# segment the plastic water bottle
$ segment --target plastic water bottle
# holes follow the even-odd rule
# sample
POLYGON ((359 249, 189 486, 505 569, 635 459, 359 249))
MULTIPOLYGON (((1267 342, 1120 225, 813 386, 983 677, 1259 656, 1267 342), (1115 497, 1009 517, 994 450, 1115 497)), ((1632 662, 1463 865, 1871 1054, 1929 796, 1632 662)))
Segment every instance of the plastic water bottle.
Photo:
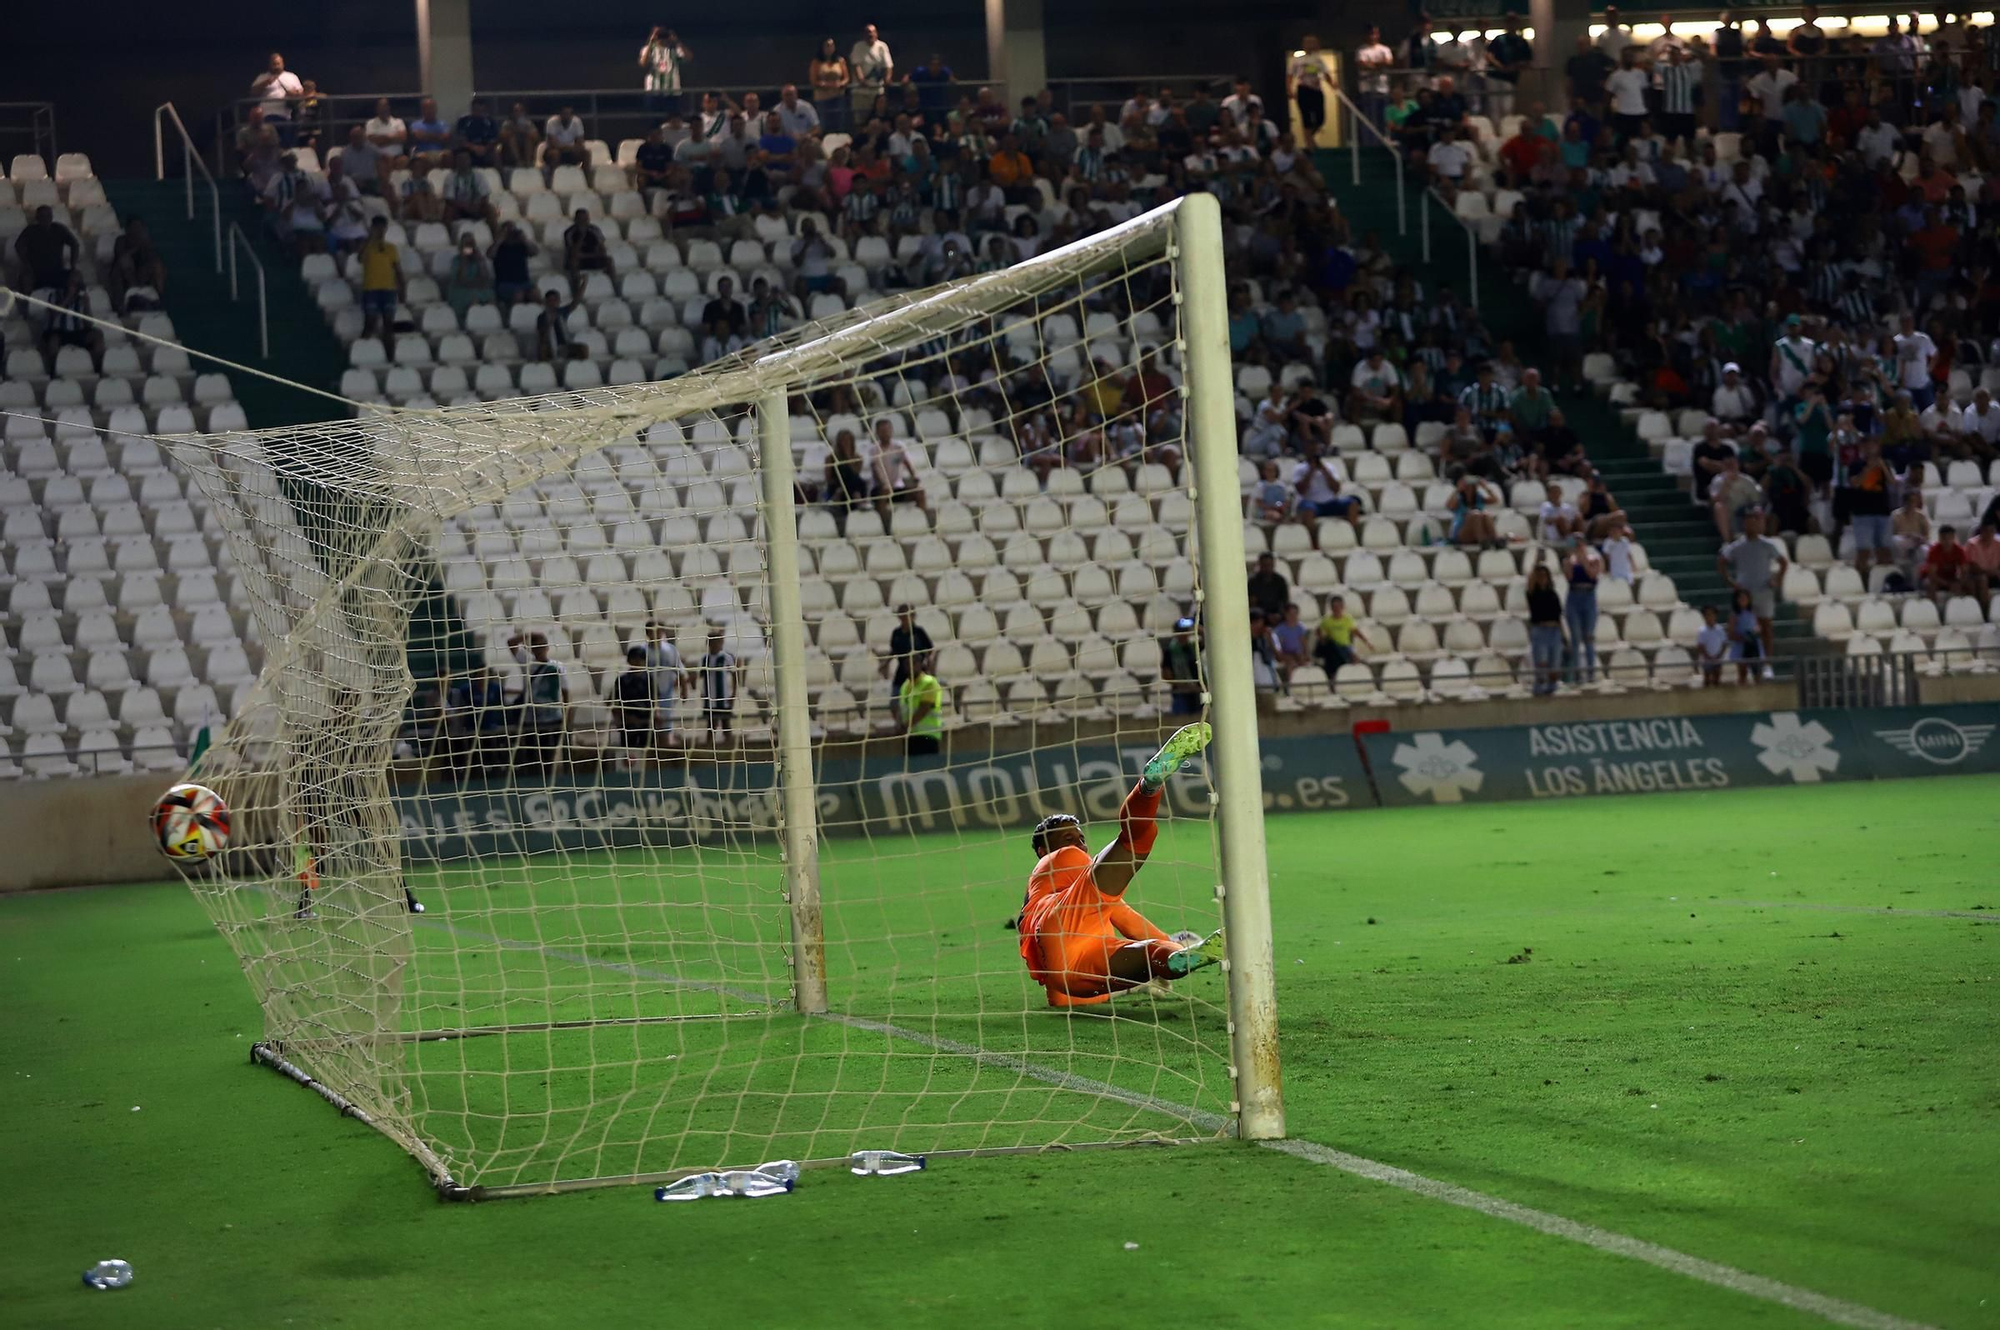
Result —
POLYGON ((656 1189, 655 1197, 658 1202, 687 1201, 724 1194, 721 1175, 711 1172, 685 1177, 656 1189))
POLYGON ((130 1284, 134 1276, 132 1267, 129 1262, 118 1259, 101 1260, 82 1274, 82 1281, 88 1287, 101 1290, 121 1288, 130 1284))
POLYGON ((855 1152, 850 1156, 850 1171, 857 1175, 893 1175, 920 1171, 926 1168, 926 1158, 922 1155, 911 1155, 885 1150, 864 1150, 855 1152))
POLYGON ((777 1160, 758 1165, 755 1171, 791 1183, 796 1183, 800 1176, 800 1165, 794 1160, 777 1160))
POLYGON ((753 1198, 790 1193, 794 1188, 794 1180, 764 1172, 760 1169, 727 1172, 721 1175, 721 1195, 753 1198))

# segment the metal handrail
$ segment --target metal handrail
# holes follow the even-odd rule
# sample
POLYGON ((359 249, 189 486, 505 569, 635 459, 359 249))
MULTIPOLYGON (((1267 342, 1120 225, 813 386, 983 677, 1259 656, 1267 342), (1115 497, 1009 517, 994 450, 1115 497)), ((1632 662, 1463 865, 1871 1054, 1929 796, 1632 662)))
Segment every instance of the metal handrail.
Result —
POLYGON ((239 298, 237 251, 239 246, 255 272, 257 287, 257 310, 260 358, 268 359, 270 355, 269 342, 267 291, 265 269, 239 224, 232 221, 229 227, 228 276, 232 303, 239 298))
POLYGON ((220 192, 215 179, 206 162, 196 150, 191 138, 173 103, 169 101, 159 105, 154 112, 155 132, 156 180, 166 180, 165 135, 165 117, 169 117, 181 141, 184 152, 183 166, 186 188, 186 218, 191 221, 195 218, 194 168, 198 166, 211 194, 215 272, 221 273, 224 267, 224 251, 222 235, 220 192))
MULTIPOLYGON (((1344 90, 1335 87, 1333 91, 1339 105, 1347 110, 1354 123, 1364 127, 1388 150, 1396 172, 1397 229, 1399 236, 1407 234, 1406 193, 1402 153, 1380 128, 1373 124, 1344 90)), ((1350 133, 1348 137, 1350 152, 1352 183, 1358 186, 1360 182, 1360 162, 1361 138, 1358 133, 1350 133)))
POLYGON ((1433 201, 1464 229, 1467 238, 1469 267, 1469 298, 1475 314, 1479 312, 1478 267, 1479 236, 1466 219, 1460 216, 1434 186, 1426 188, 1423 224, 1422 253, 1426 263, 1431 259, 1428 217, 1429 205, 1433 201))
POLYGON ((30 141, 32 154, 44 157, 52 174, 58 154, 54 103, 41 101, 0 101, 0 134, 25 136, 30 141), (9 115, 16 112, 26 112, 26 127, 22 128, 8 122, 22 117, 9 115))
MULTIPOLYGON (((603 122, 631 122, 630 127, 657 122, 660 114, 650 108, 650 95, 632 86, 587 88, 475 89, 472 96, 488 101, 496 118, 503 117, 510 102, 520 101, 537 108, 536 115, 565 100, 572 103, 593 137, 611 138, 603 122)), ((1128 89, 1151 90, 1170 85, 1183 90, 1200 84, 1219 91, 1234 78, 1229 73, 1074 76, 1047 79, 1046 86, 1055 95, 1058 108, 1074 118, 1079 107, 1116 102, 1129 95, 1128 89), (1115 90, 1099 97, 1094 90, 1115 90)), ((372 92, 318 92, 315 99, 328 112, 321 125, 338 141, 346 127, 366 121, 376 99, 384 97, 404 109, 426 95, 419 90, 372 92)), ((685 105, 696 104, 705 92, 736 96, 746 89, 772 96, 765 109, 775 104, 776 91, 789 81, 799 84, 803 100, 813 100, 803 80, 780 79, 773 81, 744 80, 725 85, 686 86, 677 95, 685 105)), ((218 169, 225 169, 226 146, 250 109, 268 100, 261 96, 249 95, 231 99, 216 111, 218 169)), ((1006 103, 1006 83, 991 77, 956 76, 948 85, 961 95, 983 87, 991 89, 1006 103)), ((895 91, 904 86, 899 82, 880 90, 895 91)), ((320 143, 321 153, 338 143, 320 143)))

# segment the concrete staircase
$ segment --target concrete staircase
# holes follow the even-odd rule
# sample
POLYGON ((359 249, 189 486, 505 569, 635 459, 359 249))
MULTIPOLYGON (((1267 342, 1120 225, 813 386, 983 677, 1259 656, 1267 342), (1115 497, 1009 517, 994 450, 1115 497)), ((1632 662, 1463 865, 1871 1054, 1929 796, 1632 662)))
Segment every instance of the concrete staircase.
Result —
MULTIPOLYGON (((336 391, 348 358, 299 273, 298 260, 269 234, 260 207, 225 181, 221 202, 225 244, 225 272, 215 272, 213 216, 206 189, 197 185, 195 218, 188 219, 183 181, 106 181, 107 196, 121 218, 143 217, 168 271, 166 307, 186 348, 265 371, 290 382, 336 391), (265 270, 271 357, 262 358, 257 330, 254 273, 239 251, 239 300, 231 302, 226 269, 229 224, 237 223, 265 270)), ((408 638, 412 673, 420 678, 433 676, 442 664, 460 672, 477 662, 480 653, 434 567, 412 571, 428 584, 413 609, 408 638)), ((237 370, 224 370, 253 430, 340 420, 350 414, 337 401, 237 370)), ((285 481, 303 532, 326 531, 329 517, 347 509, 341 497, 309 481, 285 481)), ((318 542, 322 560, 337 560, 332 539, 318 542)), ((196 357, 198 373, 218 368, 196 357)))
MULTIPOLYGON (((221 202, 225 244, 225 272, 215 272, 212 211, 205 188, 197 183, 195 219, 187 219, 182 181, 106 181, 106 194, 121 218, 143 217, 169 273, 165 307, 187 349, 267 371, 284 379, 329 390, 336 388, 347 358, 300 276, 296 259, 268 235, 260 208, 225 181, 221 202), (239 300, 231 302, 226 271, 228 226, 237 223, 265 268, 271 359, 262 360, 257 337, 254 272, 239 250, 239 300)), ((253 428, 339 419, 346 414, 336 402, 231 369, 231 388, 253 428)), ((197 363, 204 373, 214 366, 197 363)))

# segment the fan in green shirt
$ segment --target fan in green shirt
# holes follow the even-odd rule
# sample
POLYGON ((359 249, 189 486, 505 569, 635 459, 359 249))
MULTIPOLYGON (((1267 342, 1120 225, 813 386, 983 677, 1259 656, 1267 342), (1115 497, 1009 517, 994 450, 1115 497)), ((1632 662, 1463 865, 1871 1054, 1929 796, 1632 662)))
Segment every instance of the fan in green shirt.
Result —
POLYGON ((906 736, 906 752, 911 755, 935 754, 940 751, 946 698, 941 683, 932 672, 935 656, 931 652, 918 656, 911 674, 899 689, 898 708, 906 736))

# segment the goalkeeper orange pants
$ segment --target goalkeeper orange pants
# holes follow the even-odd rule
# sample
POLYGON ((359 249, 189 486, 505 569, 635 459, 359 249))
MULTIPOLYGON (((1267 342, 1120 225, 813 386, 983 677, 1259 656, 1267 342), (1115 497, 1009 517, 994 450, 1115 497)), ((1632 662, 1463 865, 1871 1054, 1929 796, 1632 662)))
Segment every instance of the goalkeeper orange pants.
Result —
POLYGON ((1116 978, 1112 970, 1112 954, 1137 942, 1147 948, 1150 972, 1164 973, 1165 958, 1175 950, 1165 934, 1122 900, 1103 896, 1088 877, 1073 885, 1041 918, 1033 936, 1040 964, 1031 967, 1031 975, 1046 988, 1051 1006, 1062 1007, 1100 1003, 1142 980, 1116 978))

